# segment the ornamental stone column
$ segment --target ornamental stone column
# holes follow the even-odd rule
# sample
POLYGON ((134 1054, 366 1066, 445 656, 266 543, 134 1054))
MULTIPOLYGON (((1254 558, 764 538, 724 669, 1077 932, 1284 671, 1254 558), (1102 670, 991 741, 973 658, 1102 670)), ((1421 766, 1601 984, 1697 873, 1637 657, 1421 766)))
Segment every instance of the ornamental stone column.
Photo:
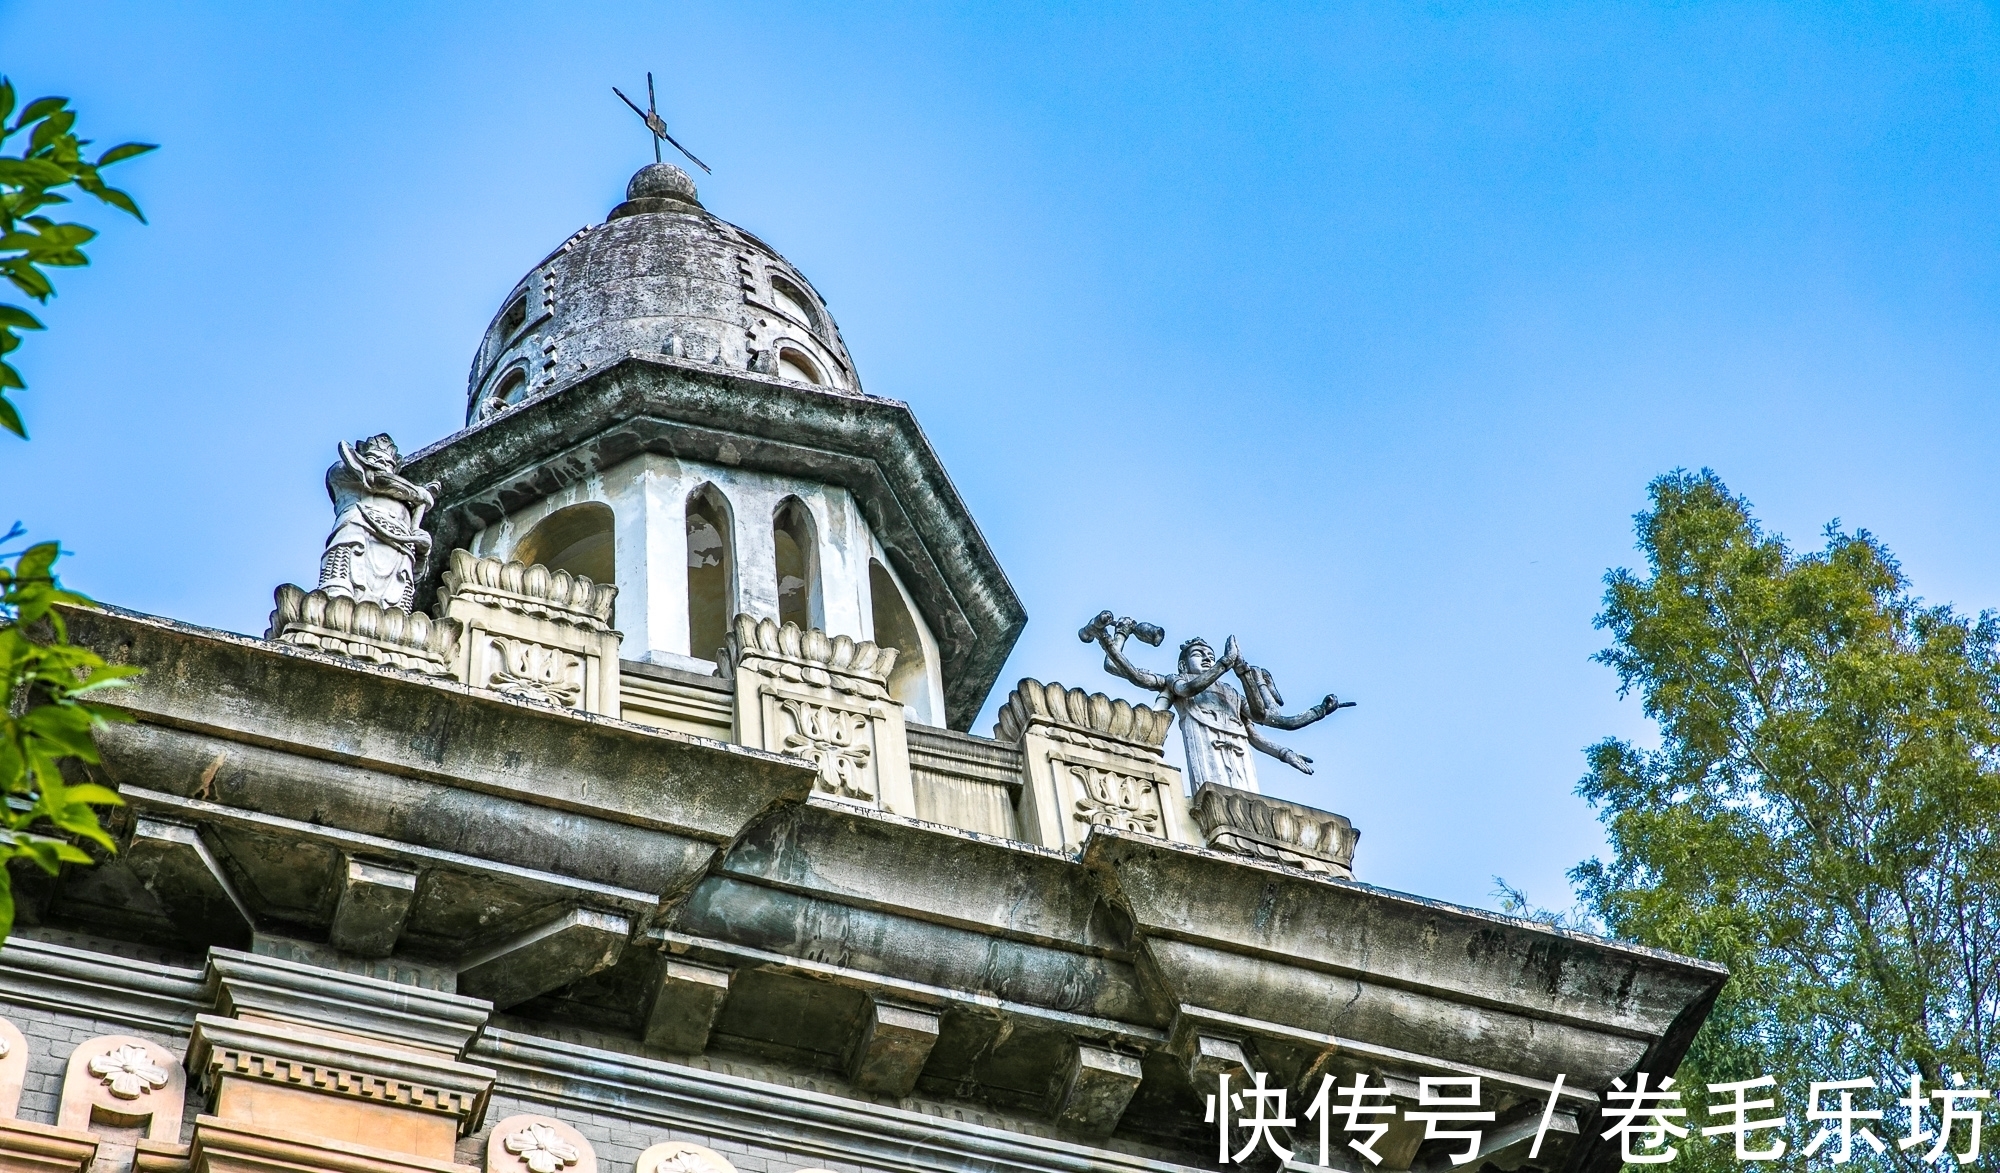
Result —
POLYGON ((216 949, 210 951, 208 977, 216 1012, 197 1016, 185 1065, 194 1082, 212 1095, 212 1114, 198 1116, 188 1160, 193 1173, 263 1173, 274 1167, 339 1170, 345 1173, 479 1173, 453 1160, 456 1140, 480 1128, 496 1073, 462 1060, 490 1014, 492 1004, 427 985, 428 971, 404 966, 395 974, 416 984, 343 972, 278 957, 216 949))

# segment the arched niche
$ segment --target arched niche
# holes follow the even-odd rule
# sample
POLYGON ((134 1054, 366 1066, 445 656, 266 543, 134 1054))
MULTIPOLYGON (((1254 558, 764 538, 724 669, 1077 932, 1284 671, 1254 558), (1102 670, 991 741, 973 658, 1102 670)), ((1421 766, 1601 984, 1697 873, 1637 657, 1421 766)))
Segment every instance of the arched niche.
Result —
POLYGON ((541 520, 514 547, 512 559, 529 564, 542 564, 553 570, 564 570, 600 583, 616 583, 614 526, 616 518, 610 506, 597 502, 585 502, 557 510, 541 520))
POLYGON ((869 565, 870 589, 875 643, 897 648, 898 656, 888 684, 892 698, 904 705, 917 721, 926 724, 940 724, 931 710, 928 661, 916 618, 910 611, 897 584, 879 560, 871 559, 869 565))
POLYGON ((686 515, 689 650, 692 656, 708 661, 716 658, 726 639, 730 620, 736 609, 735 565, 730 512, 727 501, 712 484, 704 484, 688 496, 686 515))
POLYGON ((821 584, 819 548, 816 529, 811 513, 797 497, 787 497, 774 512, 773 526, 779 623, 795 623, 800 629, 825 626, 821 584))

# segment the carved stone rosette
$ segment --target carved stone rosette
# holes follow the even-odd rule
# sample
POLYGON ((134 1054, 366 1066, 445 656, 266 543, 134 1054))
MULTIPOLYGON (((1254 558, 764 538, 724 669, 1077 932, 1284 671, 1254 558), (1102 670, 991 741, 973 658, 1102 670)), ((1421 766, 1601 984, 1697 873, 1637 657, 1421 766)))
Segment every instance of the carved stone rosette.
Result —
POLYGON ((1359 833, 1344 816, 1238 789, 1211 784, 1203 787, 1194 797, 1191 814, 1211 849, 1231 852, 1344 879, 1353 879, 1352 862, 1359 833))
POLYGON ((900 814, 916 814, 902 706, 890 698, 886 683, 897 655, 894 648, 755 617, 738 614, 722 654, 722 668, 735 690, 734 740, 811 761, 819 771, 817 791, 825 796, 900 814))
POLYGON ((327 594, 321 590, 307 591, 293 584, 279 585, 265 638, 352 659, 437 676, 451 676, 458 654, 459 624, 446 620, 435 620, 423 614, 327 594))
POLYGON ((464 633, 453 673, 469 684, 537 704, 619 716, 618 651, 622 636, 610 627, 617 587, 543 566, 476 556, 464 549, 455 549, 444 574, 436 608, 439 620, 462 624, 464 633))
POLYGON ((1065 847, 1080 845, 1094 825, 1194 844, 1179 772, 1164 763, 1161 748, 1173 718, 1170 713, 1096 693, 1023 678, 1009 696, 996 722, 995 739, 1021 746, 1024 775, 1020 814, 1023 831, 1044 846, 1065 847))

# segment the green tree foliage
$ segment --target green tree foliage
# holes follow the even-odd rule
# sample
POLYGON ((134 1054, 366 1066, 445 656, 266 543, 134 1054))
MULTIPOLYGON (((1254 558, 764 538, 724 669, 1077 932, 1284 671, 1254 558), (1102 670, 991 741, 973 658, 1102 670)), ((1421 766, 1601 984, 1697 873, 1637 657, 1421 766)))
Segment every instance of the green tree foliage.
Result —
MULTIPOLYGON (((1589 750, 1590 771, 1578 788, 1605 820, 1613 858, 1586 862, 1572 873, 1586 907, 1618 937, 1726 963, 1734 974, 1681 1070, 1681 1086, 1775 1075, 1783 1108, 1800 1129, 1808 1081, 1875 1076, 1888 1117, 1889 1159, 1912 1168, 1924 1150, 1898 1151, 1896 1095, 1918 1071, 1929 1088, 1957 1074, 1986 1088, 2000 1072, 2000 653, 2000 619, 1965 616, 1915 598, 1895 559, 1872 535, 1828 526, 1821 549, 1801 554, 1759 527, 1747 503, 1706 470, 1659 477, 1636 526, 1650 575, 1612 571, 1598 622, 1615 640, 1600 656, 1661 728, 1657 750, 1609 739, 1589 750)), ((1676 1165, 1735 1166, 1729 1147, 1695 1140, 1676 1165)))
MULTIPOLYGON (((19 858, 54 874, 64 862, 89 864, 93 857, 77 844, 84 840, 109 852, 114 847, 91 807, 120 802, 112 791, 91 783, 69 784, 59 768, 64 761, 96 763, 95 730, 122 715, 100 703, 103 692, 139 670, 108 665, 92 651, 70 644, 57 604, 87 605, 85 597, 62 589, 54 573, 59 545, 47 541, 27 547, 0 568, 0 760, 0 800, 4 800, 4 833, 0 835, 0 941, 11 932, 14 914, 10 864, 19 858)), ((74 188, 144 221, 132 197, 105 184, 99 169, 154 149, 150 144, 125 143, 88 162, 73 129, 77 117, 65 98, 47 97, 31 102, 15 116, 16 94, 10 82, 0 77, 0 270, 18 290, 42 303, 55 292, 46 269, 89 263, 81 248, 97 234, 83 225, 55 222, 40 211, 70 202, 63 189, 74 188), (5 143, 23 135, 19 156, 4 154, 5 143)), ((17 370, 3 358, 21 345, 20 331, 44 327, 24 308, 0 303, 0 425, 25 439, 25 424, 5 392, 25 386, 17 370)), ((23 532, 17 523, 0 542, 12 541, 23 532)))
POLYGON ((128 718, 96 701, 104 690, 139 672, 136 668, 109 665, 90 650, 70 644, 56 603, 86 604, 84 597, 62 589, 52 572, 59 553, 56 542, 44 542, 21 551, 11 568, 0 565, 0 686, 4 686, 4 721, 0 723, 0 779, 6 783, 5 839, 0 841, 0 940, 11 931, 15 908, 6 864, 20 857, 54 875, 64 862, 88 864, 94 861, 71 837, 91 841, 108 852, 114 847, 91 806, 120 803, 116 793, 93 783, 67 784, 59 766, 66 758, 92 764, 99 760, 92 734, 104 723, 128 718))
MULTIPOLYGON (((80 224, 55 222, 40 210, 71 202, 63 190, 72 187, 144 221, 142 213, 129 195, 104 183, 100 169, 155 149, 151 144, 125 143, 103 152, 93 164, 81 150, 90 143, 72 133, 76 117, 66 98, 46 97, 30 102, 11 123, 17 98, 11 82, 0 76, 0 272, 25 295, 45 304, 54 291, 47 268, 83 266, 89 262, 81 247, 97 236, 94 230, 80 224), (25 134, 18 157, 4 154, 6 142, 25 134)), ((25 425, 6 392, 25 387, 21 375, 4 357, 22 344, 19 331, 43 329, 42 323, 24 308, 0 303, 0 426, 25 439, 25 425)))

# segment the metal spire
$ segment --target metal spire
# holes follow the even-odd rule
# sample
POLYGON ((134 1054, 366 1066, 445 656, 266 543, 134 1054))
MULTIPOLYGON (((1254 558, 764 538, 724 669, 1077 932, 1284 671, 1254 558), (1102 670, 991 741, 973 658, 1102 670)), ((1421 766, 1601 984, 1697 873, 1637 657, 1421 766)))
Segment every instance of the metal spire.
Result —
POLYGON ((616 87, 612 87, 614 93, 639 115, 653 137, 656 162, 661 162, 660 140, 672 145, 692 162, 706 173, 712 174, 711 169, 675 140, 668 132, 666 124, 656 111, 653 77, 649 70, 647 74, 648 88, 648 107, 642 110, 616 87))

